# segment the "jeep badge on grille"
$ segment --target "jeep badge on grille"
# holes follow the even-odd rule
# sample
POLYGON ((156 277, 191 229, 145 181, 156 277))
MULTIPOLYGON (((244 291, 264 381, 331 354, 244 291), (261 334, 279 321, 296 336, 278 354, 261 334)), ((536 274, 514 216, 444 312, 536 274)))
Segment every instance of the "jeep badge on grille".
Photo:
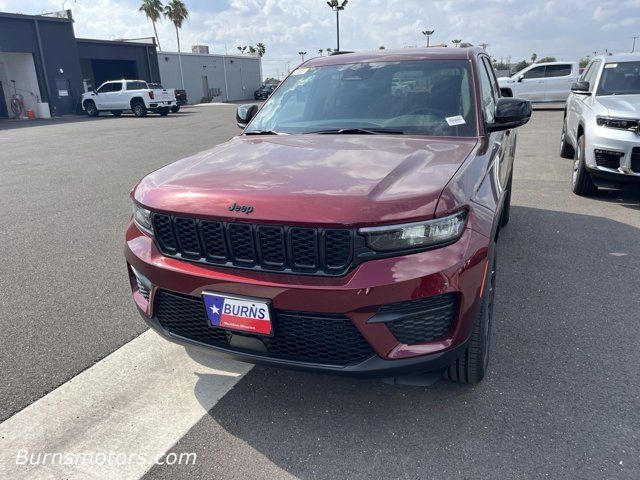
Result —
POLYGON ((253 206, 241 205, 234 203, 228 207, 229 211, 234 211, 243 213, 248 214, 246 215, 251 214, 254 210, 253 206))

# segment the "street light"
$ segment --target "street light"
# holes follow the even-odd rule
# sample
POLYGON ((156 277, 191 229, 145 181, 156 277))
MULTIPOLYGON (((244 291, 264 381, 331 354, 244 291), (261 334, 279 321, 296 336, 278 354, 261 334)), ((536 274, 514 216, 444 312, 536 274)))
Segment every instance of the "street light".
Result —
POLYGON ((427 37, 427 47, 431 46, 430 45, 430 36, 436 31, 434 30, 426 30, 421 33, 427 37))
POLYGON ((452 44, 453 42, 456 48, 457 48, 462 41, 461 39, 457 39, 452 40, 452 44))
POLYGON ((305 56, 307 52, 305 51, 301 51, 299 52, 298 52, 301 57, 301 63, 304 63, 304 56, 305 56))
POLYGON ((336 51, 339 52, 340 50, 340 45, 339 24, 339 12, 345 9, 346 5, 348 4, 348 0, 345 0, 340 3, 339 4, 339 0, 330 0, 326 2, 329 7, 336 12, 336 20, 337 42, 337 47, 336 51))

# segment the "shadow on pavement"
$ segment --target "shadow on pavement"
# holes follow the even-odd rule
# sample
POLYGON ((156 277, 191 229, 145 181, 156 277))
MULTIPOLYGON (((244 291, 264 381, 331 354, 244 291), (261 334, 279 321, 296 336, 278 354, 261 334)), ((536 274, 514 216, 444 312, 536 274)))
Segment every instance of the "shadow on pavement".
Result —
POLYGON ((375 478, 578 478, 630 478, 639 470, 640 394, 637 373, 640 369, 638 311, 638 272, 640 245, 637 227, 599 217, 513 206, 511 224, 500 234, 499 269, 490 373, 483 383, 472 387, 442 381, 428 388, 387 385, 375 380, 351 379, 256 367, 209 412, 209 421, 203 421, 177 445, 183 449, 196 448, 204 465, 191 473, 205 475, 212 464, 221 472, 246 472, 263 457, 279 468, 300 479, 375 478), (218 423, 225 431, 214 440, 208 436, 218 423))

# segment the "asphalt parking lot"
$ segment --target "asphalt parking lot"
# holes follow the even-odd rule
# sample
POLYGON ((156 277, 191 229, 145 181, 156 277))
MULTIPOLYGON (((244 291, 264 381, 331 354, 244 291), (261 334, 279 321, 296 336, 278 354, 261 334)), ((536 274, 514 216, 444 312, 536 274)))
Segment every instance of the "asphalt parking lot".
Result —
MULTIPOLYGON (((571 162, 557 156, 562 111, 536 111, 530 123, 519 131, 510 225, 500 235, 498 282, 490 368, 487 378, 474 388, 441 381, 427 389, 254 367, 182 436, 173 439, 174 450, 196 452, 199 460, 193 466, 154 466, 145 478, 274 479, 400 478, 511 479, 547 478, 572 479, 637 479, 640 471, 640 412, 638 296, 640 190, 606 191, 593 198, 577 197, 570 192, 571 162)), ((4 228, 0 229, 0 307, 1 349, 0 418, 3 422, 146 331, 131 302, 122 254, 124 229, 130 214, 129 191, 141 176, 174 160, 210 147, 237 134, 233 106, 192 107, 165 118, 103 117, 89 121, 39 123, 23 129, 0 124, 0 219, 4 228)), ((166 376, 167 391, 171 395, 172 377, 166 376)))

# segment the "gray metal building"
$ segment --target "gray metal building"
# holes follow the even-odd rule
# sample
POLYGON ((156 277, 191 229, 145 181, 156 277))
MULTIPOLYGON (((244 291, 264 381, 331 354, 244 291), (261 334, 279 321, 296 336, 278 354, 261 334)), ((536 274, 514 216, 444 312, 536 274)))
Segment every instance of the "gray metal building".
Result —
MULTIPOLYGON (((261 84, 261 67, 259 58, 246 55, 225 55, 190 53, 181 53, 182 67, 184 79, 184 87, 190 104, 212 101, 230 101, 252 99, 254 92, 261 84)), ((162 82, 165 88, 182 88, 178 52, 158 52, 158 65, 162 82)))

